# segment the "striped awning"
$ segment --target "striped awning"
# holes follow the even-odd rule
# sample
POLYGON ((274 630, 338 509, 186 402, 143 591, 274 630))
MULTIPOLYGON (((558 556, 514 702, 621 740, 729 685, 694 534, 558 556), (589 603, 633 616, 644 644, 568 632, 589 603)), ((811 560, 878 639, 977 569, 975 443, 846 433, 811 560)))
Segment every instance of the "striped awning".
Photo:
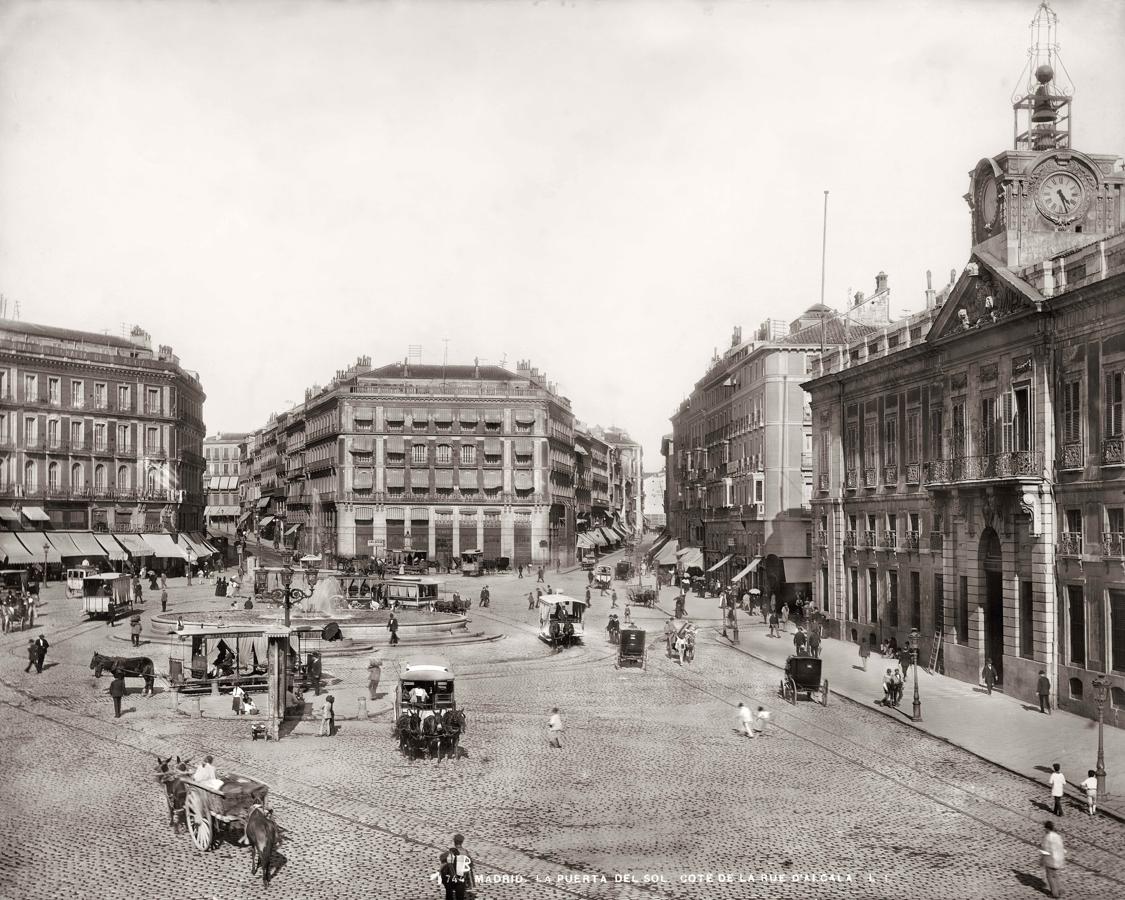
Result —
POLYGON ((154 550, 153 555, 159 558, 187 560, 187 554, 184 547, 172 540, 170 535, 162 533, 145 533, 140 537, 154 550))
POLYGON ((448 409, 435 409, 433 415, 435 423, 447 424, 453 422, 453 417, 452 410, 448 409))
POLYGON ((453 482, 453 471, 449 469, 435 469, 435 484, 436 488, 452 489, 454 485, 453 482))
POLYGON ((365 407, 359 407, 354 410, 354 419, 357 421, 362 421, 369 422, 373 420, 374 416, 374 412, 371 408, 365 407))
POLYGON ((498 438, 486 438, 484 441, 484 449, 483 451, 485 455, 498 456, 502 454, 502 441, 498 438))
POLYGON ((69 536, 83 557, 98 557, 105 556, 106 552, 93 534, 88 532, 70 532, 69 536))
POLYGON ((485 422, 495 424, 502 423, 503 419, 502 411, 489 410, 484 412, 484 418, 485 422))
POLYGON ((80 549, 75 544, 68 534, 64 532, 54 532, 46 535, 50 543, 52 544, 62 557, 80 557, 84 555, 80 549))
POLYGON ((458 480, 461 487, 468 487, 475 488, 479 486, 478 475, 478 470, 474 469, 460 469, 458 475, 458 480))
POLYGON ((112 535, 106 534, 95 534, 94 536, 103 549, 110 560, 117 561, 122 561, 128 559, 128 552, 112 535))
POLYGON ((756 571, 761 561, 761 557, 755 557, 741 570, 737 574, 733 576, 732 581, 735 582, 739 581, 752 572, 756 571))
POLYGON ((266 516, 260 519, 258 524, 260 529, 266 527, 275 520, 275 516, 266 516))
POLYGON ((209 546, 204 542, 198 540, 186 533, 180 532, 178 536, 181 544, 187 549, 191 549, 195 554, 197 558, 204 558, 212 555, 218 552, 214 548, 209 546))
POLYGON ((411 487, 416 488, 425 489, 429 487, 429 469, 413 469, 410 474, 411 487))
POLYGON ((135 534, 127 533, 121 533, 116 536, 121 545, 134 557, 145 557, 155 555, 155 549, 139 536, 135 534))
POLYGON ((532 440, 527 438, 517 438, 513 443, 513 449, 515 454, 521 456, 525 456, 533 454, 534 445, 532 440))
POLYGON ((391 435, 386 438, 386 452, 390 454, 403 454, 405 450, 404 438, 400 435, 391 435))
POLYGON ((50 518, 42 508, 37 506, 23 507, 22 512, 25 517, 32 521, 49 522, 50 518))
POLYGON ((0 507, 0 519, 8 521, 19 522, 20 518, 19 514, 12 507, 0 507))
POLYGON ((513 416, 515 422, 521 424, 533 424, 535 421, 535 411, 531 409, 518 409, 514 411, 513 416))
POLYGON ((459 411, 459 420, 463 423, 470 423, 475 425, 478 421, 478 411, 474 409, 463 409, 459 411))
POLYGON ((10 565, 25 565, 32 564, 38 561, 21 542, 14 533, 6 532, 0 532, 0 556, 4 557, 6 563, 10 565))
POLYGON ((42 532, 20 532, 19 537, 21 542, 37 562, 42 562, 45 556, 48 563, 61 564, 62 560, 60 553, 48 540, 46 535, 42 532), (45 544, 48 550, 43 550, 45 544))
POLYGON ((733 556, 729 554, 722 558, 717 562, 710 567, 707 571, 709 572, 714 572, 720 568, 728 562, 733 556))
POLYGON ((503 474, 501 471, 485 470, 483 474, 484 478, 484 489, 489 490, 501 489, 503 482, 503 474))
POLYGON ((429 418, 427 409, 423 408, 414 408, 411 413, 412 423, 419 424, 428 424, 429 418))
POLYGON ((385 413, 385 417, 388 422, 403 422, 405 417, 403 409, 399 408, 388 408, 385 413))
POLYGON ((361 436, 352 439, 350 448, 350 452, 354 454, 369 454, 373 452, 373 438, 361 436))
POLYGON ((577 547, 585 549, 592 549, 597 546, 591 537, 585 533, 578 534, 576 543, 577 547))
POLYGON ((404 487, 404 470, 391 468, 386 470, 385 475, 387 488, 398 488, 400 489, 404 487))
POLYGON ((531 490, 534 486, 534 480, 533 473, 526 471, 515 471, 513 474, 514 490, 531 490))

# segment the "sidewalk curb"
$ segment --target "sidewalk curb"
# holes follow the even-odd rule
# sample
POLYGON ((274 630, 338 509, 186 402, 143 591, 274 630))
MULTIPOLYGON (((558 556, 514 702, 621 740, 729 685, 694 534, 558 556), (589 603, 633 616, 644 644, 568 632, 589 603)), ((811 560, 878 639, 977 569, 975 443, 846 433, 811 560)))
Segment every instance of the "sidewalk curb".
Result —
MULTIPOLYGON (((936 734, 920 726, 908 717, 894 714, 880 706, 868 703, 830 688, 828 692, 845 701, 879 713, 889 719, 958 749, 1002 770, 1032 783, 1040 787, 1047 787, 1045 783, 1036 778, 964 746, 952 739, 945 736, 936 734)), ((726 646, 780 671, 784 671, 784 667, 743 648, 727 642, 726 646)), ((1125 813, 1104 807, 1099 801, 1098 813, 1120 823, 1125 823, 1125 813)), ((1074 790, 1068 781, 1068 795, 1085 804, 1086 796, 1074 790)))

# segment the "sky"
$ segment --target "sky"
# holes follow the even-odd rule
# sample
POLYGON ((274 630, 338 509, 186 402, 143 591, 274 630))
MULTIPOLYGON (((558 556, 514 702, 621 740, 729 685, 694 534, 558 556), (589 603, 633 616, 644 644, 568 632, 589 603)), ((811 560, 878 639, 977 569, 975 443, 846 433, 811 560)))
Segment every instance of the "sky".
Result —
MULTIPOLYGON (((1034 0, 791 0, 787 2, 254 2, 0 1, 0 292, 26 321, 113 333, 138 323, 203 378, 208 432, 252 430, 364 354, 377 365, 401 359, 417 344, 426 362, 508 364, 527 358, 559 386, 583 422, 622 427, 643 444, 647 471, 660 468, 659 445, 673 411, 739 324, 747 337, 765 318, 791 319, 820 298, 823 191, 829 190, 825 300, 836 308, 887 271, 896 314, 921 307, 927 268, 940 288, 969 253, 968 173, 978 160, 1012 147, 1011 98, 1026 62, 1034 0)), ((1125 154, 1125 1, 1054 0, 1063 61, 1076 87, 1074 147, 1096 153, 1125 154)))

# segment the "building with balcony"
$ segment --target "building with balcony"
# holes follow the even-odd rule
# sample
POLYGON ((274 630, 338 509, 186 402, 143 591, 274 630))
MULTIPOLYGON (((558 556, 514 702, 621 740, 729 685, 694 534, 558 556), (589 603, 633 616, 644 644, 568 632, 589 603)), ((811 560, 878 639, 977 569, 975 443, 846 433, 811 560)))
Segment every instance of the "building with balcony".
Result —
POLYGON ((135 326, 125 338, 10 320, 0 320, 0 512, 3 528, 116 532, 202 531, 204 505, 202 439, 202 407, 205 395, 197 375, 183 367, 168 345, 153 349, 150 335, 135 326))
MULTIPOLYGON (((825 346, 839 345, 847 323, 827 307, 815 305, 787 326, 772 319, 761 326, 752 340, 743 341, 740 327, 734 329, 729 349, 714 356, 708 370, 672 417, 673 433, 663 441, 668 489, 666 513, 669 533, 679 541, 683 561, 700 559, 698 567, 725 580, 746 579, 767 594, 790 600, 798 590, 809 592, 812 527, 809 499, 812 487, 811 424, 808 398, 802 386, 815 356, 825 346)), ((857 320, 885 306, 881 295, 857 306, 857 320)), ((851 328, 866 333, 872 327, 858 320, 851 328)))
POLYGON ((213 533, 221 532, 231 536, 235 534, 242 501, 241 473, 242 457, 248 437, 247 433, 219 433, 205 438, 203 442, 203 451, 206 468, 205 477, 206 502, 204 516, 208 529, 213 533))
POLYGON ((271 420, 247 438, 248 469, 243 517, 249 526, 279 547, 349 559, 422 557, 441 567, 452 565, 462 551, 480 549, 488 560, 507 556, 513 564, 573 563, 576 503, 583 489, 575 456, 574 418, 569 403, 538 370, 521 361, 515 373, 497 366, 395 364, 374 368, 366 357, 337 375, 327 387, 310 387, 303 402, 271 420))
POLYGON ((972 246, 964 272, 939 296, 929 291, 925 311, 822 359, 809 388, 817 450, 814 513, 818 535, 816 599, 842 637, 877 641, 894 633, 901 644, 913 627, 924 633, 923 649, 950 675, 974 683, 990 658, 1005 691, 1034 703, 1038 671, 1048 671, 1063 709, 1095 715, 1093 679, 1105 675, 1112 684, 1106 719, 1125 726, 1125 611, 1123 406, 1125 371, 1125 173, 1117 156, 1086 154, 1071 148, 1065 120, 1054 115, 1064 99, 1040 79, 1015 105, 1018 124, 1040 96, 1039 118, 1017 133, 1014 148, 982 160, 969 172, 972 246))

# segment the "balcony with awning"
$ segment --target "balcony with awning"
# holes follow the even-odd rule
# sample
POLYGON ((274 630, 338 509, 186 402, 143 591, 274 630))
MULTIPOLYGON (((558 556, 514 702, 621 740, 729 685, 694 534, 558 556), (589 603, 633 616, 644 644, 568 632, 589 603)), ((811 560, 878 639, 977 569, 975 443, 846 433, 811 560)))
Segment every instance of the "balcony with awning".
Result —
POLYGON ((503 473, 500 471, 485 471, 483 474, 483 486, 485 490, 498 490, 502 488, 503 482, 503 473))
POLYGON ((513 486, 516 491, 530 491, 534 489, 534 476, 532 472, 528 471, 515 471, 513 474, 513 486))
POLYGON ((475 469, 461 469, 458 473, 458 482, 461 488, 479 489, 478 471, 475 469))
POLYGON ((386 485, 387 489, 392 490, 396 489, 401 490, 405 487, 404 469, 387 469, 385 472, 386 485))
POLYGON ((430 473, 428 469, 415 469, 410 471, 410 483, 412 489, 423 490, 428 490, 430 483, 430 473))

